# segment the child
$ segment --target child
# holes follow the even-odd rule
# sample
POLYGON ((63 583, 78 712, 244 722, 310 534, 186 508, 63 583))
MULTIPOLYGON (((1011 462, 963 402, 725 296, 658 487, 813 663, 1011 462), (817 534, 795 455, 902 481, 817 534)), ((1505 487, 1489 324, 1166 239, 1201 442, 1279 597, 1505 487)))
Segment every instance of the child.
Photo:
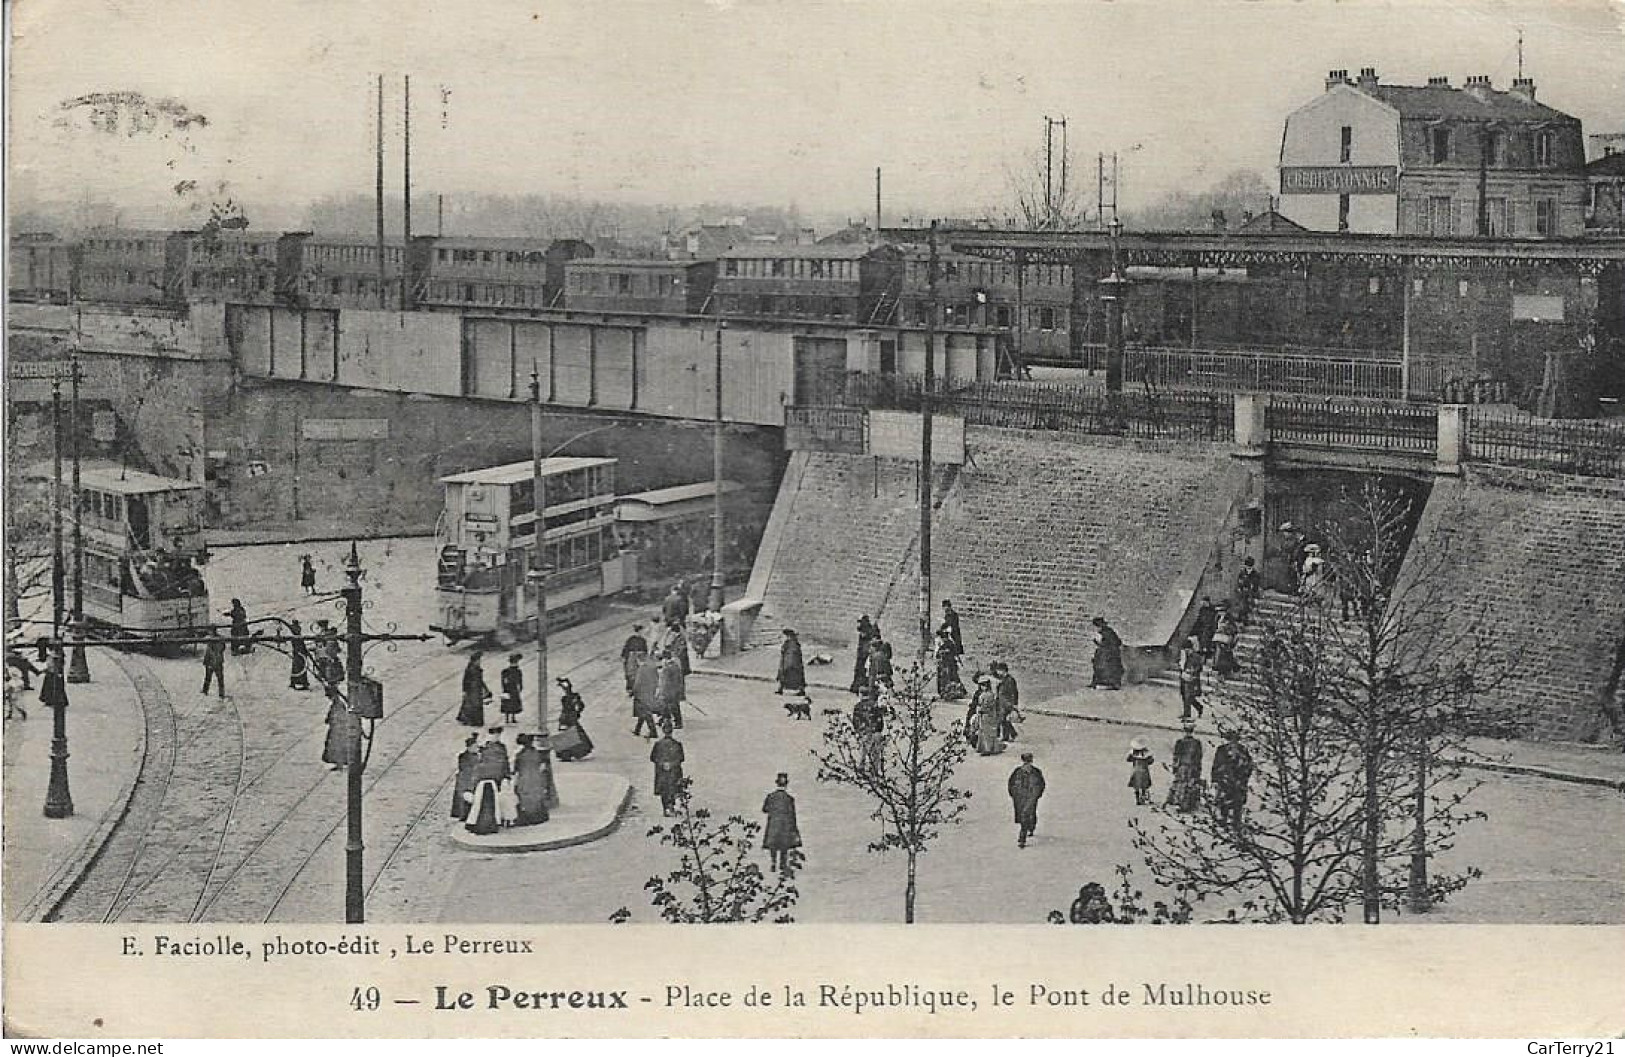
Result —
POLYGON ((1137 806, 1151 803, 1149 792, 1151 785, 1151 776, 1150 769, 1154 761, 1152 754, 1148 751, 1144 738, 1136 737, 1131 740, 1129 753, 1125 760, 1133 767, 1128 784, 1135 792, 1137 806))

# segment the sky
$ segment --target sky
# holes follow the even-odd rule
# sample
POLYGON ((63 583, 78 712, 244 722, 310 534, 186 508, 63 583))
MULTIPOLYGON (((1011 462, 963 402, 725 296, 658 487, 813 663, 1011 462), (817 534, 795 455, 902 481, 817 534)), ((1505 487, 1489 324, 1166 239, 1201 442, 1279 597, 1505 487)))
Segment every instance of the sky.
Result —
POLYGON ((101 197, 127 204, 133 218, 175 204, 174 183, 189 178, 290 217, 321 196, 372 193, 374 77, 386 74, 386 149, 390 192, 399 193, 401 75, 413 77, 413 188, 420 193, 551 193, 648 204, 728 201, 865 217, 873 211, 875 166, 882 167, 888 214, 963 216, 1008 207, 1011 179, 1042 147, 1045 116, 1066 117, 1073 154, 1092 187, 1096 151, 1120 154, 1122 208, 1145 207, 1172 190, 1199 190, 1239 167, 1273 176, 1285 114, 1321 93, 1328 69, 1373 66, 1392 84, 1487 73, 1500 88, 1516 74, 1518 30, 1540 100, 1582 119, 1588 132, 1625 130, 1625 0, 795 0, 534 0, 13 0, 9 108, 12 201, 101 197), (98 132, 59 104, 88 93, 127 90, 176 99, 211 122, 178 142, 98 132))

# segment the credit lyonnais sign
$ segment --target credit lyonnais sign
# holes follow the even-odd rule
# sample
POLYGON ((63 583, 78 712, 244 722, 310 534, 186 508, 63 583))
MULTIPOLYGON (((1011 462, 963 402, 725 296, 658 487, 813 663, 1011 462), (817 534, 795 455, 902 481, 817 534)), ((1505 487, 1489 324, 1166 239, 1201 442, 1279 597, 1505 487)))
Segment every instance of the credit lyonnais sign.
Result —
POLYGON ((1281 168, 1281 194, 1394 194, 1397 190, 1397 168, 1393 166, 1303 166, 1281 168))

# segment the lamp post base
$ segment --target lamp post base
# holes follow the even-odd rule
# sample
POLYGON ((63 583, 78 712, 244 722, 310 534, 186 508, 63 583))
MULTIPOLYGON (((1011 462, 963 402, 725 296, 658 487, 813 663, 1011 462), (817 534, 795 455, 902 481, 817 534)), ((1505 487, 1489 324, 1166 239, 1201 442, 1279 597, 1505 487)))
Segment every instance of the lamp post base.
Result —
POLYGON ((65 676, 66 682, 73 684, 83 684, 91 682, 82 632, 79 632, 69 652, 69 660, 65 676))
POLYGON ((55 819, 71 817, 75 812, 70 789, 67 763, 69 756, 65 724, 65 712, 63 706, 54 706, 53 711, 53 736, 51 748, 51 765, 47 796, 44 808, 45 817, 55 819))

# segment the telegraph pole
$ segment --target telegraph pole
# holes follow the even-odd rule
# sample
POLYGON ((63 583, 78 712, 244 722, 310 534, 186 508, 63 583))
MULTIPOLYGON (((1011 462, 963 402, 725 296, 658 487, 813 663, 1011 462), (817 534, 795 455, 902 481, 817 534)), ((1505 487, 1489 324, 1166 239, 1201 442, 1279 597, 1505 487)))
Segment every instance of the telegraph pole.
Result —
POLYGON ((70 406, 70 446, 72 473, 73 550, 74 554, 72 593, 72 624, 74 639, 66 674, 66 681, 75 684, 89 683, 90 679, 84 644, 85 631, 83 605, 84 544, 82 531, 81 444, 80 386, 81 368, 76 356, 70 360, 71 401, 70 406))
POLYGON ((546 479, 543 472, 542 409, 539 370, 534 361, 531 382, 531 422, 534 528, 532 563, 528 576, 534 586, 536 602, 537 637, 536 659, 538 736, 534 743, 540 751, 546 803, 550 809, 557 807, 559 800, 552 769, 548 706, 548 653, 547 580, 549 572, 546 549, 546 479))
POLYGON ((713 569, 707 608, 719 614, 724 604, 724 585, 723 554, 724 543, 723 492, 724 433, 723 412, 723 336, 727 322, 719 320, 715 338, 715 412, 713 428, 713 470, 715 491, 713 506, 713 569))
POLYGON ((377 80, 375 194, 376 244, 378 274, 378 300, 380 309, 387 308, 387 279, 385 261, 384 174, 383 124, 384 114, 383 100, 384 88, 384 76, 379 74, 377 80))
POLYGON ((919 600, 919 630, 922 655, 929 658, 932 646, 931 530, 932 520, 932 402, 935 379, 934 360, 938 306, 938 221, 931 222, 928 268, 928 299, 930 308, 927 322, 924 375, 921 404, 921 434, 919 564, 920 595, 919 600))
POLYGON ((53 475, 51 492, 52 510, 52 608, 53 638, 61 639, 65 608, 65 566, 62 517, 62 417, 61 376, 52 376, 53 475))
POLYGON ((410 75, 403 75, 403 235, 403 248, 400 303, 402 311, 409 310, 411 296, 409 270, 407 264, 412 235, 411 198, 411 121, 410 98, 410 75))
POLYGON ((1121 233, 1121 222, 1116 218, 1115 211, 1110 224, 1112 267, 1111 274, 1100 284, 1107 289, 1102 295, 1107 311, 1106 390, 1109 394, 1121 393, 1123 381, 1124 337, 1124 318, 1123 291, 1127 283, 1121 272, 1118 241, 1121 233))

